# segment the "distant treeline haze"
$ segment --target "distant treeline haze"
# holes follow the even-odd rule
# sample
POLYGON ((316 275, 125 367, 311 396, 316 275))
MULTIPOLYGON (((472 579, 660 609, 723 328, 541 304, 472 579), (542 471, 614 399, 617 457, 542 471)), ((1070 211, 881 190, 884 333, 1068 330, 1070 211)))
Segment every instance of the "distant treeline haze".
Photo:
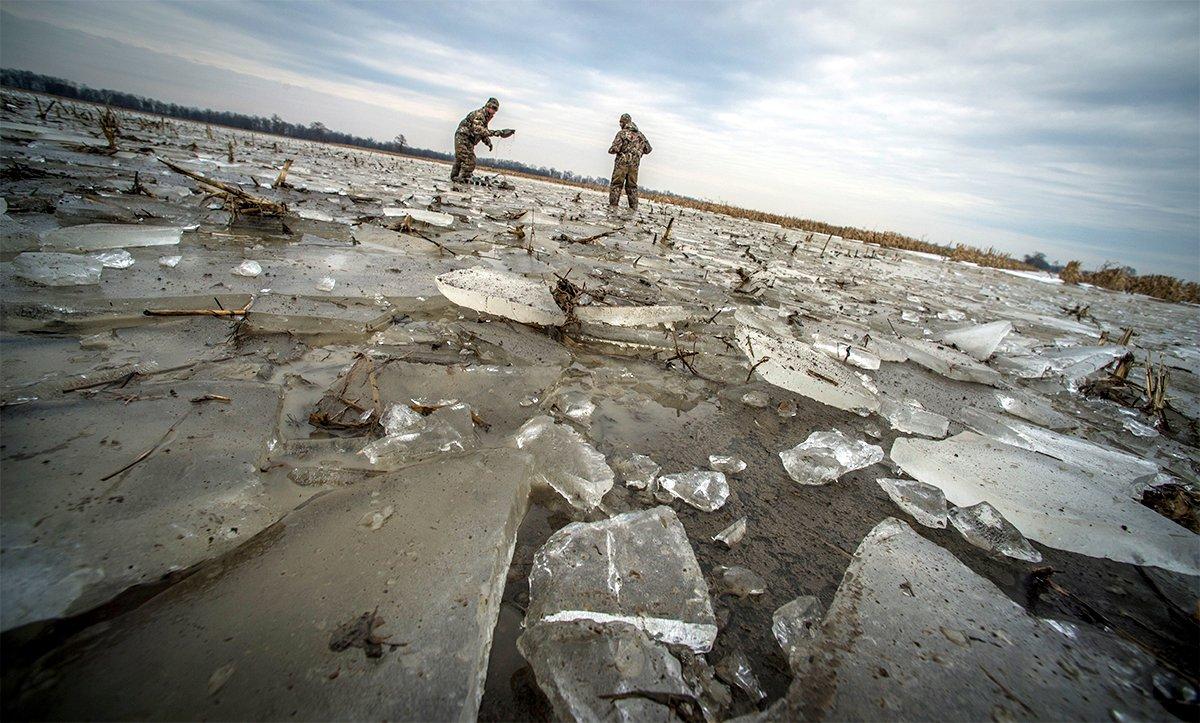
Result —
MULTIPOLYGON (((776 223, 784 227, 866 241, 888 247, 932 253, 985 266, 1010 269, 1041 270, 1058 274, 1068 283, 1084 282, 1115 290, 1146 294, 1167 300, 1200 303, 1200 284, 1161 275, 1138 276, 1134 269, 1110 262, 1093 272, 1083 271, 1078 262, 1050 263, 1042 252, 1026 255, 1022 261, 992 248, 984 250, 962 244, 937 244, 890 231, 877 231, 758 211, 679 195, 664 191, 649 191, 644 195, 658 201, 752 220, 776 223)), ((439 160, 452 160, 452 154, 409 146, 401 133, 388 142, 329 129, 323 123, 314 121, 306 125, 285 121, 277 115, 266 117, 189 107, 106 89, 98 90, 66 80, 18 69, 0 69, 0 84, 7 87, 193 121, 306 140, 346 145, 439 160)), ((500 170, 548 178, 578 186, 607 187, 607 179, 587 176, 553 168, 529 166, 514 160, 481 159, 481 165, 500 170)))

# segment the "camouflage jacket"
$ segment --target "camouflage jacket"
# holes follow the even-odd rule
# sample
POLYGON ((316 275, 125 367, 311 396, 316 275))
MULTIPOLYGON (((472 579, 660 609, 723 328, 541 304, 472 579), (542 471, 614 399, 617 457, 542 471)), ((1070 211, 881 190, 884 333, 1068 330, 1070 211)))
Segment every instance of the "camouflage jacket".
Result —
POLYGON ((615 162, 619 165, 637 165, 642 155, 651 153, 652 149, 645 135, 640 132, 635 124, 631 123, 617 133, 608 153, 617 155, 615 162))
POLYGON ((459 124, 456 131, 456 136, 462 136, 473 145, 488 137, 500 136, 499 131, 493 131, 488 126, 488 119, 483 108, 470 112, 459 124))

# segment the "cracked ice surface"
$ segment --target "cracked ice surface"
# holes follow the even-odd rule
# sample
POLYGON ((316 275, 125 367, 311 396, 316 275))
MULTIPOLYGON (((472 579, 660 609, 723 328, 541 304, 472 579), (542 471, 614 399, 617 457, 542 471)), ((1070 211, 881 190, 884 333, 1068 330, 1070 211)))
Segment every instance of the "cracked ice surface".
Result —
POLYGON ((625 513, 600 522, 569 524, 552 535, 535 556, 530 578, 530 603, 526 618, 526 628, 562 621, 589 620, 600 624, 625 623, 637 628, 656 640, 702 652, 711 649, 717 630, 708 590, 685 532, 672 509, 662 506, 643 511, 625 513))

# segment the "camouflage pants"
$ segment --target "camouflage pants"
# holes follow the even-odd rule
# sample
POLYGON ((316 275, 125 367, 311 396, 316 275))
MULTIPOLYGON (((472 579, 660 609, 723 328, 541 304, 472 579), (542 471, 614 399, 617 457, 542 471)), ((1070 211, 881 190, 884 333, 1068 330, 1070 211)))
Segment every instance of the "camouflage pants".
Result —
POLYGON ((636 209, 638 202, 637 190, 638 169, 638 164, 629 164, 615 163, 609 189, 609 204, 615 208, 618 204, 623 189, 627 196, 630 209, 636 209))
POLYGON ((476 167, 476 156, 473 144, 465 137, 455 134, 455 161, 451 173, 451 180, 465 182, 469 181, 476 167))

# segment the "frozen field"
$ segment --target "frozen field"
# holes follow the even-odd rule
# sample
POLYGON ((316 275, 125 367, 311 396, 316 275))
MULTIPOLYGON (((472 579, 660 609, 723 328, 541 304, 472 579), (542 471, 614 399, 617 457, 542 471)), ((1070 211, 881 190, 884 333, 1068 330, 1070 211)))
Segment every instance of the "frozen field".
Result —
POLYGON ((0 224, 0 579, 5 713, 16 718, 719 720, 752 713, 767 719, 1195 719, 1197 711, 1200 309, 649 202, 638 213, 605 211, 606 194, 518 177, 452 189, 448 165, 121 112, 115 153, 99 133, 98 108, 69 102, 41 119, 32 94, 4 93, 0 224), (224 192, 179 170, 225 184, 224 192))

